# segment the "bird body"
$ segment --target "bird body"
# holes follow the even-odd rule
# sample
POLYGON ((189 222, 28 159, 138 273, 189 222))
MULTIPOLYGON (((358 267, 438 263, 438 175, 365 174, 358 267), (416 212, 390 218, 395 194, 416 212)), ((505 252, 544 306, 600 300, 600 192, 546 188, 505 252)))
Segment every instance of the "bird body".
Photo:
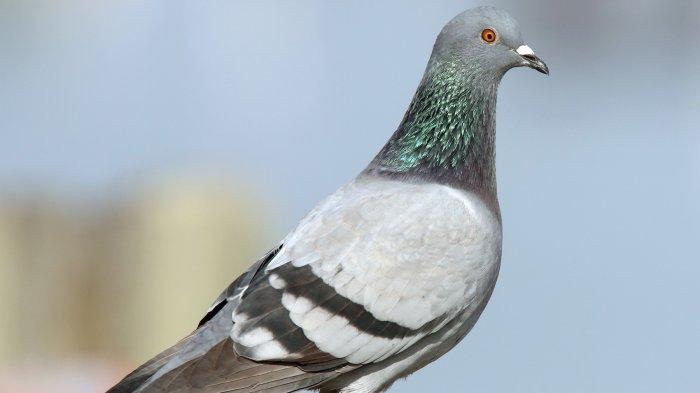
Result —
POLYGON ((546 72, 546 66, 529 51, 524 51, 517 24, 506 13, 489 7, 481 7, 456 16, 441 32, 420 85, 399 128, 367 168, 313 209, 279 245, 263 257, 221 294, 191 335, 137 369, 110 392, 258 392, 287 392, 302 389, 347 392, 379 392, 447 352, 463 338, 475 324, 493 291, 500 268, 502 232, 495 177, 495 109, 497 86, 506 69, 524 65, 546 72))

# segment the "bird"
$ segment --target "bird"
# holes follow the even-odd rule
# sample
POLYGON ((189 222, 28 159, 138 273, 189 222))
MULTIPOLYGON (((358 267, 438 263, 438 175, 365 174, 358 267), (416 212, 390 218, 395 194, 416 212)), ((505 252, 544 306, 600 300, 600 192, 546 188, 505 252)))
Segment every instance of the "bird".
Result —
POLYGON ((462 12, 446 24, 437 37, 421 81, 399 126, 363 171, 313 208, 283 240, 230 284, 206 312, 195 331, 126 376, 107 392, 288 392, 315 389, 323 393, 370 393, 387 391, 396 380, 406 377, 448 352, 469 333, 489 301, 499 273, 502 251, 502 221, 497 195, 495 159, 495 114, 498 86, 507 70, 525 66, 549 75, 548 67, 524 41, 518 23, 507 12, 485 5, 462 12))

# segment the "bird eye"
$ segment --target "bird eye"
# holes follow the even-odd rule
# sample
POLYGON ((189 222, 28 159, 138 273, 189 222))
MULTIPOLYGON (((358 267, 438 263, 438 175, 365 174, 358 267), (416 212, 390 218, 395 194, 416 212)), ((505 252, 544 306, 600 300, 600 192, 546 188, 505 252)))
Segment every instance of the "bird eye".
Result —
POLYGON ((496 41, 497 37, 497 35, 495 31, 489 28, 485 28, 481 33, 481 38, 487 43, 492 43, 496 41))

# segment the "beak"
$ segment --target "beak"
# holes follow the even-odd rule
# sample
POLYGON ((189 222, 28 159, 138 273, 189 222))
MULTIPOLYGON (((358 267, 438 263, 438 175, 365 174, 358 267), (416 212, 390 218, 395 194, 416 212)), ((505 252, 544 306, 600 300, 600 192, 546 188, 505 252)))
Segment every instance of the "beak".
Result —
POLYGON ((522 66, 527 66, 547 75, 550 73, 547 66, 540 58, 535 55, 533 50, 529 46, 525 45, 521 45, 514 51, 522 57, 523 61, 522 66))

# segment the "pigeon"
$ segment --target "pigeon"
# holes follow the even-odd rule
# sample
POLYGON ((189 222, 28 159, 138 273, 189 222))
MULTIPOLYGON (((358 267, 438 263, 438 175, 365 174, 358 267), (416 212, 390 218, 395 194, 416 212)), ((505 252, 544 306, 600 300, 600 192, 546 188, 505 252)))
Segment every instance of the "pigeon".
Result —
POLYGON ((191 334, 126 376, 108 392, 288 392, 313 389, 322 392, 384 392, 394 383, 439 358, 463 339, 476 323, 494 290, 501 261, 502 223, 497 194, 495 164, 495 111, 498 85, 508 69, 524 66, 548 75, 548 68, 523 41, 517 22, 507 13, 492 7, 478 7, 455 16, 439 33, 421 82, 398 128, 368 166, 357 176, 310 211, 292 232, 224 290, 191 334))

